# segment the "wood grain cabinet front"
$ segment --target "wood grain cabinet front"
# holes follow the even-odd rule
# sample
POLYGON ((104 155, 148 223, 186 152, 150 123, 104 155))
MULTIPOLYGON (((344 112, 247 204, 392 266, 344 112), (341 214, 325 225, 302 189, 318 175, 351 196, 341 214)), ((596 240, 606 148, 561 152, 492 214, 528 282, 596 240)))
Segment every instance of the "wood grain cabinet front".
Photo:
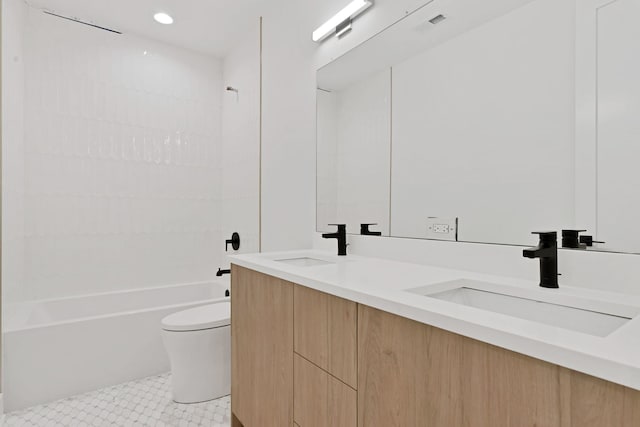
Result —
POLYGON ((232 382, 231 397, 234 426, 253 427, 275 427, 292 426, 293 420, 293 284, 282 280, 234 265, 232 265, 231 331, 232 339, 232 382))
POLYGON ((355 303, 260 273, 232 265, 232 426, 237 427, 431 427, 640 427, 640 392, 568 369, 360 304, 355 303))
POLYGON ((301 427, 357 427, 357 392, 350 387, 299 355, 295 353, 294 360, 294 422, 301 427))
POLYGON ((294 348, 297 353, 353 388, 357 388, 357 304, 353 302, 310 289, 302 286, 294 286, 294 348))
POLYGON ((511 427, 529 426, 562 427, 640 427, 640 392, 542 361, 359 304, 358 323, 359 358, 358 403, 358 427, 416 427, 420 426, 511 427))

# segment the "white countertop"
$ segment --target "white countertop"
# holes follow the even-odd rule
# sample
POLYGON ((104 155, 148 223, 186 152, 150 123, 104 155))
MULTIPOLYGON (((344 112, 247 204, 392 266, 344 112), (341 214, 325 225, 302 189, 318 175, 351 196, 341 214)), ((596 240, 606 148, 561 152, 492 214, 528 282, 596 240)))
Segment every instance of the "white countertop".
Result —
MULTIPOLYGON (((244 267, 426 324, 626 386, 640 391, 640 316, 636 317, 606 337, 600 337, 509 316, 407 292, 408 289, 460 279, 467 279, 525 288, 529 290, 540 289, 536 281, 525 281, 516 279, 352 255, 341 257, 323 251, 308 250, 231 256, 231 263, 244 267), (329 261, 329 264, 312 266, 296 266, 277 261, 282 259, 306 257, 329 261)), ((560 283, 560 289, 546 290, 561 298, 584 298, 619 305, 640 307, 640 297, 564 286, 560 283)))

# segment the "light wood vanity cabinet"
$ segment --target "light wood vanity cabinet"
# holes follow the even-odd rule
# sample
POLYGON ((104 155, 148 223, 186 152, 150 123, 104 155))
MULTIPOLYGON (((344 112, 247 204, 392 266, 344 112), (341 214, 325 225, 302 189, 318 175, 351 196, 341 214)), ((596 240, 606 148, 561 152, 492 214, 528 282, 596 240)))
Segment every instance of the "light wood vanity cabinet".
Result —
POLYGON ((232 341, 232 398, 233 426, 256 427, 274 427, 293 426, 293 284, 285 281, 244 268, 232 265, 231 331, 232 341))
POLYGON ((300 427, 356 427, 357 395, 355 387, 357 380, 357 304, 240 267, 232 264, 232 427, 279 427, 296 425, 300 427))
POLYGON ((341 299, 234 265, 232 271, 232 426, 237 427, 395 427, 517 427, 524 426, 561 427, 640 427, 640 392, 369 307, 341 299))
POLYGON ((353 388, 357 389, 357 304, 346 300, 301 286, 294 286, 294 348, 295 352, 353 388))
POLYGON ((520 426, 569 427, 640 427, 640 392, 516 353, 365 306, 359 304, 358 321, 359 358, 358 427, 423 426, 515 427, 520 426))
POLYGON ((357 304, 346 300, 301 286, 294 286, 294 420, 301 427, 356 427, 357 421, 357 304))

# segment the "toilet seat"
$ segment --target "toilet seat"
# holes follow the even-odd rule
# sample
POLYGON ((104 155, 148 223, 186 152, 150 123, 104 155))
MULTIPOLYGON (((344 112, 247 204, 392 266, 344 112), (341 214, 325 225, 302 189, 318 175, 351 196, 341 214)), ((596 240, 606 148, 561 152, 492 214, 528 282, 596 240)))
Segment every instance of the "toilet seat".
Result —
POLYGON ((222 327, 230 325, 230 304, 227 300, 219 303, 211 304, 182 311, 170 315, 164 318, 161 323, 163 330, 167 331, 180 332, 195 331, 222 327))

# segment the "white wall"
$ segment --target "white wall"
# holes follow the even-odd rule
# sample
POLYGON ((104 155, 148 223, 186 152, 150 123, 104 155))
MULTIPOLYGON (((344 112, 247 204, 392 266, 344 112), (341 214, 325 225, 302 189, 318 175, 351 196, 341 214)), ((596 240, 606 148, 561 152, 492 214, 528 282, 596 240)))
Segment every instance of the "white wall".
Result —
POLYGON ((575 12, 573 0, 537 0, 424 52, 393 67, 393 141, 391 235, 401 237, 427 237, 427 217, 459 217, 458 240, 510 244, 527 244, 531 231, 574 227, 574 135, 574 68, 575 12))
POLYGON ((25 183, 24 248, 24 283, 4 283, 14 300, 53 297, 212 279, 217 265, 222 265, 223 243, 220 201, 222 196, 221 125, 222 70, 219 60, 127 34, 117 35, 53 17, 31 9, 25 31, 26 86, 24 158, 25 183))
MULTIPOLYGON (((2 1, 0 6, 1 16, 2 43, 1 72, 2 80, 2 118, 1 123, 2 139, 2 176, 0 181, 2 185, 2 233, 2 251, 0 271, 2 275, 0 303, 6 302, 11 296, 12 285, 23 283, 24 247, 22 233, 24 226, 24 166, 23 145, 24 123, 24 39, 23 28, 27 13, 27 6, 20 0, 2 1)), ((2 387, 0 383, 0 414, 3 414, 2 387)), ((4 349, 2 339, 0 335, 0 350, 4 349)), ((0 325, 3 312, 0 305, 0 325)))
POLYGON ((3 1, 2 20, 2 112, 3 116, 2 131, 2 196, 3 200, 2 245, 2 291, 6 301, 17 292, 16 287, 23 281, 24 259, 24 242, 23 238, 24 222, 24 76, 24 28, 28 7, 20 0, 3 1))
MULTIPOLYGON (((230 238, 234 231, 241 235, 241 247, 238 253, 250 253, 259 251, 259 211, 260 95, 260 23, 258 19, 243 39, 223 61, 223 84, 238 89, 238 93, 226 91, 223 96, 222 199, 222 228, 224 240, 230 238)), ((227 269, 229 262, 225 259, 220 267, 227 269)), ((230 245, 229 254, 233 252, 230 245)))

